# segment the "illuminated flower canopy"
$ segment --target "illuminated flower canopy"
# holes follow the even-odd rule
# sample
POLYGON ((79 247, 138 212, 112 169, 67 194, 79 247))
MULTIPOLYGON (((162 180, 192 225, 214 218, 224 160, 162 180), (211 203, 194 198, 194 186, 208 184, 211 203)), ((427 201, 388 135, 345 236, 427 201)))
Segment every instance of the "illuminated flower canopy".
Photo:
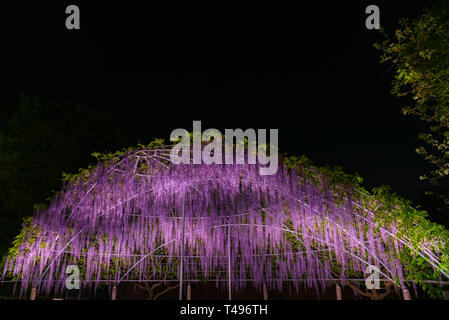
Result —
MULTIPOLYGON (((248 280, 256 287, 266 286, 270 289, 281 289, 286 280, 297 288, 304 286, 319 293, 337 282, 342 283, 351 278, 366 278, 365 270, 368 265, 374 265, 380 270, 381 278, 394 281, 399 288, 406 280, 401 255, 405 248, 423 258, 430 267, 436 270, 441 265, 438 248, 433 244, 422 243, 419 247, 414 247, 410 239, 398 234, 398 222, 379 223, 376 219, 377 202, 349 187, 332 183, 326 175, 298 166, 291 168, 282 165, 274 176, 259 176, 258 165, 172 165, 169 160, 169 148, 159 147, 129 151, 115 158, 100 162, 87 173, 81 174, 67 183, 46 209, 37 210, 30 223, 25 226, 15 252, 9 256, 2 275, 21 278, 21 293, 34 286, 44 293, 64 291, 67 265, 77 265, 81 270, 81 287, 96 286, 104 279, 110 285, 116 285, 122 281, 151 279, 166 280, 179 280, 180 259, 183 255, 183 279, 187 281, 195 280, 214 281, 225 287, 230 280, 233 290, 239 290, 248 285, 248 280)), ((446 273, 440 269, 443 278, 446 273)))

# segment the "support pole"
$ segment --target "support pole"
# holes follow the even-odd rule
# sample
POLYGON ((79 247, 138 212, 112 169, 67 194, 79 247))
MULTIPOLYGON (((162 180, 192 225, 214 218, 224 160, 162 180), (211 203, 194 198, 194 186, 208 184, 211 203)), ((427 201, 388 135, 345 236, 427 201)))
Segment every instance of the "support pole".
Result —
POLYGON ((403 288, 403 296, 404 300, 411 300, 410 292, 409 291, 407 288, 403 288))
POLYGON ((336 296, 337 300, 342 300, 342 289, 340 285, 338 283, 336 286, 336 296))
POLYGON ((263 300, 268 300, 268 292, 267 287, 264 283, 263 288, 263 300))
POLYGON ((31 291, 30 296, 30 300, 36 300, 37 293, 37 289, 36 288, 32 288, 31 291))
POLYGON ((184 246, 185 226, 185 193, 183 196, 183 200, 182 219, 182 229, 181 248, 180 267, 180 276, 179 281, 180 279, 179 290, 179 300, 182 300, 183 292, 183 268, 184 250, 184 246))
POLYGON ((187 287, 187 300, 191 300, 191 287, 190 282, 187 287))
POLYGON ((118 288, 114 285, 112 289, 111 300, 116 300, 117 289, 118 288))
POLYGON ((449 300, 449 291, 447 290, 443 290, 443 300, 449 300))
POLYGON ((228 300, 232 300, 231 289, 231 249, 230 242, 231 244, 230 237, 230 225, 228 222, 228 300))

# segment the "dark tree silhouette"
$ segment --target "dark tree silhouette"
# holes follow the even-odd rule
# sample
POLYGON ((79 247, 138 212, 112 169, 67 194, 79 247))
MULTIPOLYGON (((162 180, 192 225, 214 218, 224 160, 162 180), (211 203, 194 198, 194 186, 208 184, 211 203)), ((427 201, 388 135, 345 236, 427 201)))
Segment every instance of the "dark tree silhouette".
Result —
POLYGON ((0 256, 4 255, 12 240, 19 230, 23 217, 31 215, 35 204, 45 202, 48 197, 61 186, 61 171, 72 172, 85 165, 92 160, 90 154, 94 151, 114 150, 121 145, 124 139, 122 134, 114 126, 111 116, 70 102, 47 102, 40 98, 30 97, 22 93, 17 106, 8 106, 9 119, 3 119, 0 128, 0 256))

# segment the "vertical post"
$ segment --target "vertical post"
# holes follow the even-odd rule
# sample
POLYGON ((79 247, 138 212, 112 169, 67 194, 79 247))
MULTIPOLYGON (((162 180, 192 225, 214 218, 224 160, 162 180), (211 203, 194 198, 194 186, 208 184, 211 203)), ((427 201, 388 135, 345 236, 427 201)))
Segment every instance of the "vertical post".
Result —
POLYGON ((230 242, 231 244, 230 237, 230 224, 228 220, 228 299, 230 300, 232 299, 231 292, 231 249, 230 242))
POLYGON ((402 291, 403 291, 403 296, 404 300, 411 300, 411 298, 410 293, 408 289, 404 287, 402 291))
POLYGON ((263 288, 263 300, 268 300, 268 292, 267 287, 264 283, 263 288))
POLYGON ((181 249, 180 273, 179 296, 179 300, 182 300, 183 290, 183 268, 184 248, 184 243, 185 223, 185 194, 183 194, 183 200, 182 219, 182 230, 181 249))
POLYGON ((443 300, 449 300, 449 291, 447 290, 443 290, 443 300))
POLYGON ((187 287, 187 300, 191 300, 191 287, 190 282, 187 287))
POLYGON ((340 285, 338 283, 336 286, 336 294, 337 300, 342 300, 342 289, 340 285))
POLYGON ((114 285, 112 289, 111 298, 111 300, 116 300, 117 289, 118 288, 114 285))
POLYGON ((449 290, 448 292, 449 287, 448 285, 444 285, 446 284, 442 281, 440 281, 440 285, 442 288, 443 300, 449 300, 449 290))
POLYGON ((37 289, 36 288, 32 288, 31 291, 30 296, 30 300, 36 300, 37 293, 37 289))

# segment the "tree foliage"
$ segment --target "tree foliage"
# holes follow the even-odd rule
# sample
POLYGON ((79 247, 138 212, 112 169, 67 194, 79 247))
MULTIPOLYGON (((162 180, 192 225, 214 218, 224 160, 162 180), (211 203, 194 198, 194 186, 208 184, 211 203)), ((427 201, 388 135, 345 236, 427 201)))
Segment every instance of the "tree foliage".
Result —
POLYGON ((5 252, 14 236, 18 232, 22 218, 31 214, 34 205, 44 202, 61 186, 60 177, 61 171, 72 171, 81 166, 85 165, 90 160, 88 155, 95 150, 117 149, 123 141, 123 135, 114 127, 113 122, 109 115, 69 102, 61 102, 51 103, 36 97, 32 97, 22 94, 17 105, 11 116, 0 129, 0 253, 0 257, 5 252))
POLYGON ((384 32, 387 38, 384 42, 374 46, 382 51, 381 62, 391 63, 395 70, 392 93, 399 97, 407 96, 413 99, 411 103, 402 109, 403 115, 414 115, 428 124, 428 131, 420 134, 419 138, 426 144, 416 149, 417 153, 425 157, 428 162, 435 166, 429 177, 425 174, 420 178, 436 180, 449 175, 449 4, 445 1, 440 1, 438 6, 425 10, 423 14, 414 19, 400 19, 400 29, 396 30, 394 36, 390 37, 384 32))

